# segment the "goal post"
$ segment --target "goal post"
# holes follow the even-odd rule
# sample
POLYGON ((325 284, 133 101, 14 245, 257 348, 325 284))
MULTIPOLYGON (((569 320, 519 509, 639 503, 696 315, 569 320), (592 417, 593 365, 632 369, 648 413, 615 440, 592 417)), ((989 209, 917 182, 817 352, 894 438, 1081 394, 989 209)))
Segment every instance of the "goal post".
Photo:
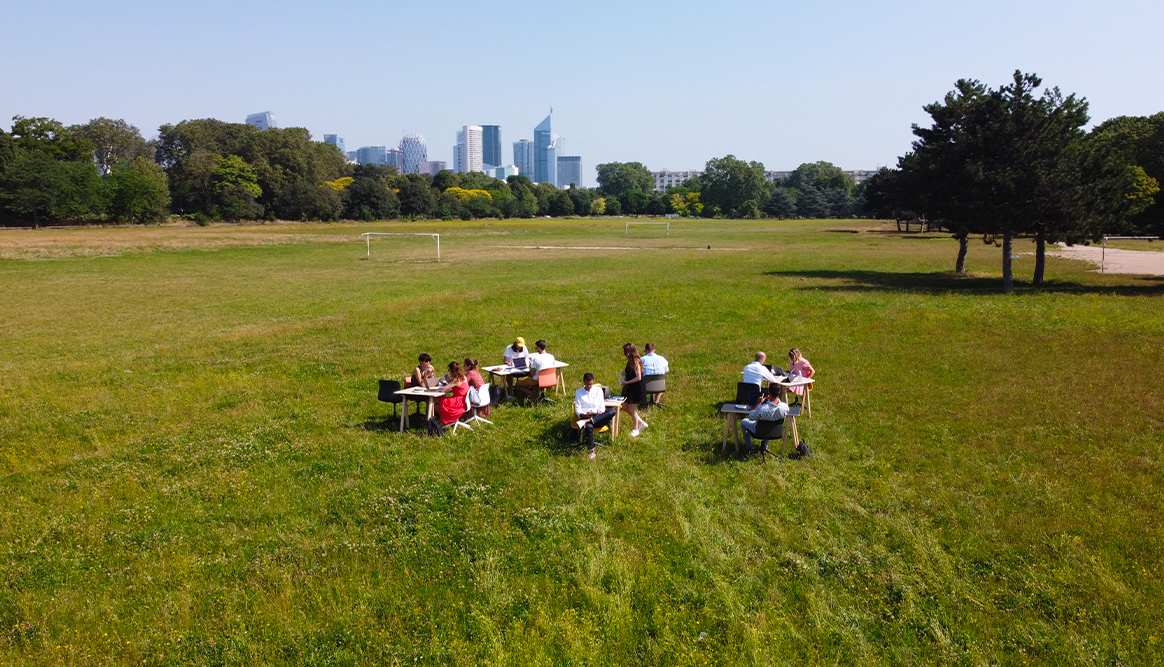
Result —
POLYGON ((1108 240, 1160 240, 1160 237, 1154 236, 1103 236, 1103 246, 1101 252, 1101 274, 1104 273, 1106 250, 1106 245, 1108 240))
POLYGON ((627 222, 624 231, 624 236, 629 236, 629 227, 632 225, 665 225, 667 234, 669 237, 670 223, 668 222, 627 222))
POLYGON ((387 233, 365 232, 360 235, 366 240, 367 251, 366 258, 370 258, 370 245, 371 237, 376 236, 401 236, 424 237, 431 237, 436 240, 437 262, 440 262, 440 235, 435 233, 387 233))

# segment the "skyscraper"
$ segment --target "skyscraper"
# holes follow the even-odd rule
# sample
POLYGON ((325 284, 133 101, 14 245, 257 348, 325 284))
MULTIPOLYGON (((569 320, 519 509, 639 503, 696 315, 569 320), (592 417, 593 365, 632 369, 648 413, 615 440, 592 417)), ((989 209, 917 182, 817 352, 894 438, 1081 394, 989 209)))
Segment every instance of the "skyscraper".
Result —
POLYGON ((483 165, 495 167, 503 166, 501 147, 501 138, 500 127, 496 125, 482 125, 482 157, 483 165))
POLYGON ((563 189, 572 185, 579 187, 582 185, 582 168, 580 156, 558 156, 557 161, 558 172, 556 185, 559 189, 563 189))
POLYGON ((335 146, 339 150, 341 154, 346 154, 344 138, 334 134, 324 134, 323 139, 325 143, 335 146))
POLYGON ((513 164, 517 167, 520 174, 532 179, 534 172, 534 143, 526 139, 522 139, 513 144, 513 164))
POLYGON ((383 165, 387 163, 387 147, 383 146, 368 146, 359 148, 356 152, 356 161, 360 164, 383 165))
POLYGON ((246 117, 246 124, 252 125, 256 127, 260 130, 267 130, 277 127, 273 114, 269 111, 251 114, 246 117))
POLYGON ((558 169, 559 143, 556 139, 547 148, 543 154, 545 161, 545 175, 544 180, 539 180, 538 183, 545 182, 557 186, 558 182, 558 169))
MULTIPOLYGON (((556 138, 552 130, 552 114, 544 119, 534 130, 534 169, 532 177, 533 182, 554 182, 549 180, 549 164, 547 160, 547 151, 554 142, 556 138)), ((556 173, 556 163, 552 167, 556 173)))
POLYGON ((466 125, 457 134, 457 146, 454 151, 457 170, 462 173, 484 171, 483 164, 483 152, 482 148, 483 128, 478 125, 466 125))
POLYGON ((414 133, 406 133, 402 138, 399 144, 399 149, 402 154, 402 161, 401 172, 406 174, 413 173, 419 173, 419 167, 420 163, 427 161, 427 148, 425 140, 420 134, 414 133))

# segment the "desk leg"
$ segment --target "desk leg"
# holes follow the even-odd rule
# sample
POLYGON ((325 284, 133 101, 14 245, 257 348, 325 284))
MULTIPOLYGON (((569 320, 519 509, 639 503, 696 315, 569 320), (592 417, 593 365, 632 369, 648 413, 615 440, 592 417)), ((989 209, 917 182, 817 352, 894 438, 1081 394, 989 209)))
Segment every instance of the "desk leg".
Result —
POLYGON ((612 440, 617 439, 619 431, 621 416, 621 407, 616 407, 616 413, 613 420, 613 425, 612 440))
POLYGON ((556 395, 562 395, 565 393, 565 389, 564 374, 561 368, 557 368, 557 376, 558 382, 555 387, 555 391, 556 395))
POLYGON ((806 417, 811 417, 811 404, 810 399, 811 393, 810 389, 811 385, 807 385, 809 386, 805 386, 803 398, 803 412, 806 417))
POLYGON ((737 414, 733 420, 733 436, 736 454, 738 455, 740 450, 739 423, 740 419, 737 414))
POLYGON ((427 418, 431 420, 434 415, 435 399, 429 397, 427 407, 427 418))
POLYGON ((403 433, 408 426, 409 422, 408 415, 409 414, 408 407, 408 396, 404 394, 402 403, 400 425, 400 432, 403 433))
POLYGON ((790 416, 789 418, 791 421, 791 431, 793 439, 793 446, 794 448, 798 446, 800 441, 795 416, 790 416))
POLYGON ((721 446, 721 453, 725 452, 729 434, 732 429, 732 424, 734 417, 734 413, 727 413, 725 421, 725 427, 723 439, 721 446))
POLYGON ((785 456, 789 434, 792 428, 792 423, 794 423, 794 417, 788 416, 786 420, 785 428, 782 429, 783 433, 782 438, 781 453, 781 457, 785 456), (793 420, 792 422, 787 421, 789 420, 793 420))

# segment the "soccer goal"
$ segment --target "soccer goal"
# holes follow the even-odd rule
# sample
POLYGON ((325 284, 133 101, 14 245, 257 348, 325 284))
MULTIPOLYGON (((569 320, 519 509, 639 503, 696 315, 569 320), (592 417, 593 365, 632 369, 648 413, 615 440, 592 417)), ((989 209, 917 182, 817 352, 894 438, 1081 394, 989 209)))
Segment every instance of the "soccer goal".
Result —
POLYGON ((440 235, 433 233, 381 233, 367 232, 360 235, 366 239, 367 251, 366 258, 370 258, 370 245, 371 237, 376 236, 384 236, 388 237, 395 236, 430 237, 434 238, 436 242, 437 261, 440 262, 440 235))
POLYGON ((670 223, 668 222, 627 222, 624 231, 624 236, 629 236, 629 227, 633 225, 655 225, 653 226, 666 225, 666 233, 669 237, 670 223))

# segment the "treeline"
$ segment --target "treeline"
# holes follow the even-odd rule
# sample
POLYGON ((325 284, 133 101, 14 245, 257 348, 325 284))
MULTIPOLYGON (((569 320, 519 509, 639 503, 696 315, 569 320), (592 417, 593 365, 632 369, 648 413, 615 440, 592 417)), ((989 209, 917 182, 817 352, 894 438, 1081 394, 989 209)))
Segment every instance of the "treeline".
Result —
POLYGON ((157 140, 145 141, 137 128, 122 120, 96 119, 84 125, 66 126, 52 119, 15 117, 10 133, 0 130, 0 223, 37 225, 65 220, 151 223, 176 215, 202 223, 212 220, 375 220, 388 218, 439 219, 507 218, 603 214, 603 198, 586 189, 559 190, 550 184, 534 184, 522 175, 503 181, 479 174, 400 175, 394 168, 351 164, 330 144, 312 141, 309 131, 299 128, 260 130, 252 126, 206 119, 161 126, 157 140))
POLYGON ((899 159, 897 169, 884 169, 864 183, 865 208, 874 216, 888 218, 923 218, 952 232, 960 242, 955 269, 964 274, 968 237, 981 234, 986 242, 1001 245, 1004 290, 1013 290, 1012 247, 1015 237, 1032 237, 1037 245, 1033 284, 1043 283, 1046 243, 1053 242, 1075 243, 1097 241, 1106 235, 1136 235, 1159 236, 1164 232, 1164 208, 1159 183, 1164 177, 1164 112, 1148 117, 1119 117, 1084 130, 1089 120, 1087 101, 1054 88, 1038 91, 1043 82, 1035 75, 1016 72, 1011 83, 993 90, 974 80, 960 80, 944 99, 924 107, 932 120, 930 127, 913 126, 916 138, 910 152, 899 159))
POLYGON ((680 216, 742 218, 839 218, 863 217, 868 214, 864 204, 864 183, 858 184, 838 167, 828 162, 803 163, 787 177, 770 183, 766 178, 764 165, 759 162, 746 162, 730 155, 708 160, 702 175, 658 194, 654 190, 654 177, 648 168, 638 162, 598 164, 598 195, 604 198, 604 209, 609 214, 676 214, 680 216))

